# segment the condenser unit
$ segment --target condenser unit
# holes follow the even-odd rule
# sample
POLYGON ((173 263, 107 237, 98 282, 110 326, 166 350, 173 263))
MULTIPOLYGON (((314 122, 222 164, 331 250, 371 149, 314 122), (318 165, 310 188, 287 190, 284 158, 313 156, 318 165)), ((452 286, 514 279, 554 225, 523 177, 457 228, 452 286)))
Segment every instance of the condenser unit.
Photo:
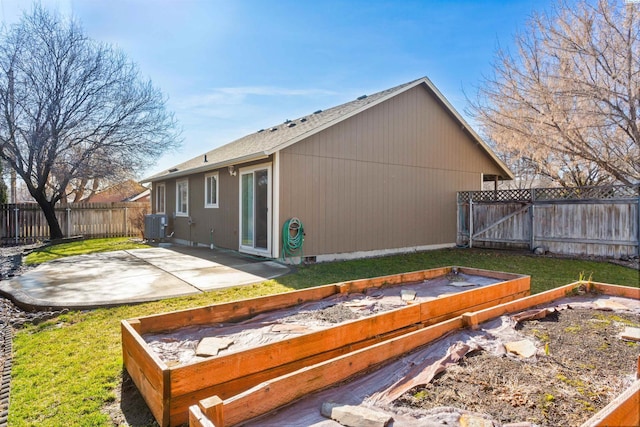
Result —
POLYGON ((168 224, 168 219, 166 215, 162 214, 149 214, 145 215, 144 234, 145 238, 150 240, 157 239, 162 239, 166 237, 165 231, 168 224))

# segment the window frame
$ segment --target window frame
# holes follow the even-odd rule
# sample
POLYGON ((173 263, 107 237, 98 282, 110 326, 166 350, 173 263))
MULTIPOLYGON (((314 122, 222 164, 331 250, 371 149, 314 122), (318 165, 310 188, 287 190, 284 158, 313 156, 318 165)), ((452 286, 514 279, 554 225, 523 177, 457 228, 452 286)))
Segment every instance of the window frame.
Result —
POLYGON ((219 172, 217 171, 211 173, 205 174, 204 197, 204 208, 219 208, 219 172), (215 178, 215 203, 209 203, 209 196, 211 196, 211 178, 215 178))
POLYGON ((155 213, 160 214, 166 214, 166 185, 163 181, 162 183, 157 183, 155 187, 155 213), (162 195, 160 198, 160 194, 162 195))
POLYGON ((176 216, 185 217, 189 216, 189 179, 176 180, 176 216), (185 211, 181 211, 181 197, 180 193, 182 184, 186 186, 185 197, 184 206, 185 204, 185 211))

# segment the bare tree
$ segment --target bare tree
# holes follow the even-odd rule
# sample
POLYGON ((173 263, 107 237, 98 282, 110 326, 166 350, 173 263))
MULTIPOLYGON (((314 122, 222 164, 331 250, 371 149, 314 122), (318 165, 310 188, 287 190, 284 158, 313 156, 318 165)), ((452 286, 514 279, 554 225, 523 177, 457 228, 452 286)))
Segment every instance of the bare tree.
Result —
POLYGON ((564 185, 590 185, 611 181, 628 184, 640 183, 640 3, 599 0, 596 5, 582 0, 574 3, 561 1, 551 14, 535 14, 528 23, 525 31, 516 37, 517 56, 501 49, 497 52, 493 75, 485 79, 476 101, 472 103, 471 112, 480 124, 481 130, 501 153, 516 153, 531 160, 540 173, 564 185))
POLYGON ((118 178, 114 180, 99 179, 97 178, 91 179, 84 177, 71 180, 67 186, 66 193, 61 198, 61 203, 78 202, 82 201, 85 197, 88 198, 107 187, 114 184, 122 179, 122 176, 114 175, 118 178))
POLYGON ((7 187, 5 181, 4 165, 2 164, 5 162, 0 161, 0 204, 6 204, 8 199, 7 194, 7 187))
POLYGON ((30 194, 40 206, 48 222, 52 239, 64 237, 54 210, 72 182, 126 176, 145 169, 167 150, 178 144, 178 133, 173 115, 167 112, 163 95, 151 82, 141 77, 138 68, 119 50, 87 38, 77 22, 50 13, 37 5, 31 13, 25 14, 17 25, 0 30, 0 154, 25 182, 30 194))

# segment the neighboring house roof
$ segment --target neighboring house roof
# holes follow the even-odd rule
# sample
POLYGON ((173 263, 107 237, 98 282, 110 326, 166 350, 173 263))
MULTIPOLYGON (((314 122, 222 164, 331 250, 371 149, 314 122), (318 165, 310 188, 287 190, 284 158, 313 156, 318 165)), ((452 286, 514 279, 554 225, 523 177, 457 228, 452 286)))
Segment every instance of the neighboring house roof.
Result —
POLYGON ((128 198, 128 199, 124 201, 130 202, 143 202, 150 201, 150 193, 151 193, 149 188, 147 188, 147 189, 138 194, 128 198))
POLYGON ((383 91, 371 95, 359 97, 355 100, 323 111, 319 110, 309 115, 264 129, 246 136, 147 178, 141 182, 148 182, 159 181, 170 178, 179 177, 264 158, 272 154, 323 130, 419 85, 424 85, 443 105, 470 135, 496 163, 503 172, 500 178, 513 179, 513 174, 480 137, 466 122, 428 78, 424 77, 383 91))
POLYGON ((133 180, 128 180, 116 184, 94 194, 83 200, 83 202, 92 203, 108 203, 134 201, 144 201, 140 199, 150 194, 150 190, 146 187, 133 180))

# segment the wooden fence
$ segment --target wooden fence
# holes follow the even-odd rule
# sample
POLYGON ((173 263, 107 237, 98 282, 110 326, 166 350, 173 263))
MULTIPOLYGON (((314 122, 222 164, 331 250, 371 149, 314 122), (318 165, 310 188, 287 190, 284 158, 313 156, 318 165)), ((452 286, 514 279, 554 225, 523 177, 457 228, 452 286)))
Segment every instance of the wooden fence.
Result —
MULTIPOLYGON (((144 221, 144 214, 150 213, 150 207, 148 203, 89 203, 67 204, 56 207, 56 215, 65 237, 77 236, 90 237, 119 237, 142 236, 144 221)), ((34 203, 0 205, 0 244, 5 245, 27 244, 48 239, 49 235, 49 227, 43 213, 38 205, 34 203)))
POLYGON ((458 221, 457 244, 472 247, 542 249, 553 253, 573 255, 598 256, 616 258, 638 255, 640 238, 640 185, 629 186, 523 189, 492 191, 458 192, 458 221))

